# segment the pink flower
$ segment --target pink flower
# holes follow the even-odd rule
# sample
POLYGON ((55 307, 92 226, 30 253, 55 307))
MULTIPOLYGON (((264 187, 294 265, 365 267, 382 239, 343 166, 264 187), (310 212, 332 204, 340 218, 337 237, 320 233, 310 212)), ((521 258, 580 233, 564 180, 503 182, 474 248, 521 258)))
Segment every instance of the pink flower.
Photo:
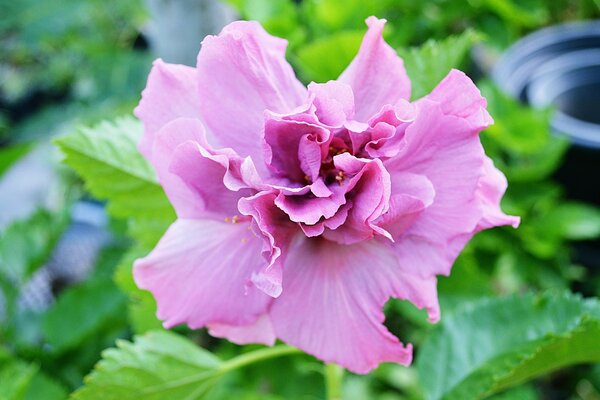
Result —
POLYGON ((156 60, 136 113, 146 127, 139 149, 155 168, 159 179, 179 217, 148 256, 135 262, 134 274, 137 285, 152 292, 158 302, 158 316, 168 328, 183 323, 193 328, 208 327, 211 334, 240 344, 254 342, 272 344, 278 338, 328 362, 334 362, 356 373, 366 373, 382 362, 411 363, 411 345, 405 346, 384 327, 383 304, 391 297, 405 299, 428 311, 431 322, 440 319, 435 275, 448 275, 459 252, 477 231, 500 225, 518 225, 518 218, 504 215, 498 206, 507 182, 485 155, 477 134, 491 123, 484 98, 466 75, 454 69, 428 96, 410 104, 410 83, 400 58, 381 38, 385 20, 366 19, 369 27, 356 58, 336 81, 303 87, 285 59, 286 41, 267 34, 257 22, 234 22, 204 41, 195 69, 156 60))

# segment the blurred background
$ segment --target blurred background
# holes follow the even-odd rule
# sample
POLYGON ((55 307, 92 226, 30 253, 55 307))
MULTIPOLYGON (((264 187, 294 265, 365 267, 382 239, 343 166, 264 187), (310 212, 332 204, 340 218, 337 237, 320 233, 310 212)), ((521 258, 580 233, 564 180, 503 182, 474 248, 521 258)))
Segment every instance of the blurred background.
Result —
MULTIPOLYGON (((356 54, 366 28, 363 20, 371 14, 388 20, 384 36, 403 58, 412 81, 414 100, 431 90, 453 66, 462 68, 475 80, 487 99, 495 124, 481 135, 485 149, 511 183, 502 206, 507 213, 523 217, 520 229, 496 229, 478 234, 459 258, 450 278, 440 278, 440 298, 444 317, 465 303, 483 298, 524 293, 571 292, 585 297, 600 296, 600 21, 600 0, 385 0, 369 2, 358 0, 127 0, 0 0, 0 399, 62 399, 79 387, 104 350, 117 340, 160 327, 150 295, 135 289, 130 274, 131 261, 151 247, 154 237, 145 242, 134 234, 126 214, 105 210, 104 198, 64 164, 52 139, 130 114, 138 101, 153 59, 159 57, 169 62, 193 65, 203 36, 218 33, 225 24, 238 18, 259 20, 270 33, 289 40, 287 56, 302 82, 334 80, 356 54)), ((267 362, 233 376, 211 395, 216 399, 320 399, 324 390, 318 361, 305 356, 267 362)), ((499 395, 502 399, 600 399, 600 365, 580 365, 555 372, 499 395)), ((423 399, 423 378, 416 369, 385 365, 367 377, 346 376, 347 399, 423 399)), ((391 301, 386 306, 387 326, 405 342, 415 343, 417 357, 433 331, 424 314, 405 302, 391 301)), ((177 330, 222 357, 242 352, 237 346, 210 338, 204 331, 177 330)))

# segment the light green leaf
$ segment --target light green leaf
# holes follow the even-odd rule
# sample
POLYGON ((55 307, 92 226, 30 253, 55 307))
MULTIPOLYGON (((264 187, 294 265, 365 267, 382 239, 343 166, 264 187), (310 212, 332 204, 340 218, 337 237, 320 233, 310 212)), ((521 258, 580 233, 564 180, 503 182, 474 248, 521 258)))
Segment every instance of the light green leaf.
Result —
POLYGON ((357 53, 365 31, 343 31, 326 37, 318 39, 299 48, 296 53, 297 59, 295 60, 300 69, 300 73, 303 79, 307 81, 324 82, 337 78, 348 65, 357 53))
POLYGON ((407 49, 398 49, 399 55, 403 58, 407 72, 411 80, 412 88, 412 99, 417 99, 427 94, 449 73, 452 68, 459 68, 462 64, 469 51, 474 44, 481 39, 481 36, 471 30, 467 30, 463 34, 456 36, 452 36, 440 41, 430 40, 419 47, 407 49))
POLYGON ((165 331, 157 331, 137 337, 134 343, 123 341, 117 341, 118 349, 108 349, 103 354, 103 358, 85 381, 86 386, 74 393, 73 398, 79 400, 101 399, 106 400, 156 400, 199 399, 211 388, 215 378, 214 372, 221 364, 219 359, 181 336, 165 331))
POLYGON ((226 361, 221 361, 211 353, 199 347, 189 340, 170 331, 152 331, 136 337, 133 343, 125 341, 117 341, 117 348, 109 349, 103 352, 103 358, 96 366, 94 370, 85 380, 85 386, 75 392, 71 397, 76 400, 164 400, 195 400, 204 399, 221 377, 227 373, 263 360, 298 353, 297 349, 287 346, 278 346, 260 349, 243 354, 226 361))
POLYGON ((126 297, 115 285, 112 280, 90 280, 70 287, 61 294, 57 301, 43 316, 42 329, 46 339, 54 352, 59 353, 79 345, 92 335, 106 328, 114 329, 117 325, 125 325, 123 310, 126 301, 126 297))
POLYGON ((483 300, 467 304, 455 312, 444 316, 442 325, 437 328, 421 348, 417 362, 421 383, 430 399, 481 399, 507 388, 517 385, 539 376, 572 364, 600 361, 600 304, 596 299, 586 300, 571 294, 556 294, 548 293, 541 295, 527 295, 483 300))
POLYGON ((141 134, 141 124, 133 118, 122 118, 113 122, 103 122, 93 128, 84 128, 73 134, 59 138, 55 142, 66 155, 65 162, 74 169, 84 179, 86 187, 96 198, 108 200, 107 210, 112 215, 119 218, 129 218, 136 227, 132 232, 135 238, 153 246, 175 217, 172 207, 159 184, 151 166, 137 150, 137 143, 141 134), (145 227, 153 227, 149 234, 145 227))

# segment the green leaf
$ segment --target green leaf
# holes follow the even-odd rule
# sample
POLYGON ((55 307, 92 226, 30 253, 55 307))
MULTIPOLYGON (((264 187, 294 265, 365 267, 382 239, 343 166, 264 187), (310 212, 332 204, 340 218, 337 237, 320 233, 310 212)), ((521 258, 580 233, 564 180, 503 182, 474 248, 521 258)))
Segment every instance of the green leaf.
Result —
POLYGON ((54 214, 46 210, 40 209, 27 219, 18 221, 10 225, 0 236, 0 272, 19 282, 23 282, 45 262, 60 235, 66 227, 68 220, 68 215, 65 211, 54 214))
POLYGON ((452 68, 459 68, 462 64, 472 46, 482 38, 472 30, 468 30, 457 36, 451 36, 441 41, 429 40, 420 47, 405 49, 398 49, 399 55, 403 58, 407 72, 411 80, 412 88, 412 98, 417 99, 427 94, 449 73, 452 68))
POLYGON ((37 365, 28 363, 12 356, 9 352, 0 347, 0 400, 65 400, 67 397, 67 392, 63 387, 40 371, 37 365))
POLYGON ((596 299, 584 300, 575 295, 546 293, 542 295, 529 295, 484 300, 468 304, 455 312, 444 316, 443 322, 423 345, 419 354, 417 365, 422 385, 430 399, 480 399, 547 373, 572 364, 600 361, 600 304, 596 299))
POLYGON ((34 375, 28 388, 24 396, 24 400, 67 400, 68 394, 62 386, 39 371, 38 373, 34 375))
POLYGON ((170 331, 152 331, 135 337, 134 342, 117 341, 117 348, 104 351, 103 358, 96 366, 94 370, 85 380, 85 386, 74 393, 72 398, 76 400, 135 400, 139 399, 150 400, 195 400, 204 399, 219 379, 225 374, 260 361, 291 354, 299 353, 298 349, 283 345, 260 349, 245 353, 223 362, 211 353, 199 347, 189 340, 170 331))
POLYGON ((31 150, 31 143, 20 143, 4 148, 0 148, 0 176, 1 176, 19 159, 26 154, 31 150))
POLYGON ((562 238, 573 240, 583 240, 594 239, 600 236, 600 208, 581 203, 575 203, 572 202, 560 204, 549 212, 540 222, 539 227, 541 231, 552 231, 562 238))
POLYGON ((83 177, 87 189, 97 198, 108 200, 107 210, 112 215, 119 218, 129 218, 136 227, 132 232, 135 238, 151 246, 155 244, 165 230, 175 217, 173 210, 160 185, 151 166, 136 149, 142 131, 141 124, 133 118, 122 118, 112 122, 103 122, 93 128, 84 128, 73 134, 59 138, 55 142, 66 155, 65 162, 83 177), (145 227, 151 227, 149 234, 145 227))
POLYGON ((122 291, 126 293, 129 299, 128 306, 128 311, 129 321, 135 334, 140 334, 150 330, 158 329, 162 329, 162 323, 156 316, 156 301, 150 292, 138 288, 133 279, 132 271, 132 267, 134 260, 149 253, 150 249, 139 247, 134 247, 125 254, 115 272, 114 280, 122 291))
POLYGON ((20 360, 14 358, 5 350, 0 347, 0 400, 23 400, 26 392, 38 368, 34 365, 26 363, 20 360))
POLYGON ((126 301, 126 297, 115 285, 111 280, 92 280, 70 287, 62 293, 56 303, 44 314, 42 325, 42 329, 46 339, 54 352, 59 353, 75 347, 83 342, 93 334, 107 328, 113 329, 120 324, 125 325, 122 311, 126 301))
POLYGON ((478 85, 488 102, 488 110, 496 122, 482 134, 482 141, 487 152, 494 160, 496 164, 507 176, 509 182, 536 182, 549 176, 559 165, 568 147, 568 140, 564 138, 559 138, 552 135, 550 129, 550 122, 551 110, 537 110, 525 106, 501 92, 495 85, 488 81, 482 81, 478 85))
POLYGON ((135 342, 117 341, 117 349, 108 349, 103 354, 103 358, 85 381, 86 385, 72 396, 77 400, 91 400, 95 399, 110 400, 157 400, 198 399, 210 389, 215 379, 214 373, 221 364, 219 359, 181 336, 165 331, 157 331, 136 337, 135 342))
POLYGON ((326 37, 318 39, 297 49, 296 59, 294 60, 300 69, 300 73, 303 79, 307 81, 324 82, 337 78, 348 65, 357 53, 365 31, 342 31, 326 37))

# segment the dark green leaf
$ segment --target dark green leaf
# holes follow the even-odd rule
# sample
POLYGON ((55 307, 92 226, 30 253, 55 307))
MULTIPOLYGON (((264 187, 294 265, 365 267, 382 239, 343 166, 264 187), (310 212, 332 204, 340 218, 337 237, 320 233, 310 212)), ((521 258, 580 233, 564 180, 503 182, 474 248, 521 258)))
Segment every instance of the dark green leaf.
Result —
POLYGON ((44 314, 43 325, 43 331, 46 339, 54 352, 61 352, 75 347, 84 341, 93 334, 107 327, 112 328, 119 324, 124 324, 122 311, 126 301, 125 295, 109 280, 92 280, 69 288, 62 293, 55 304, 44 314))
POLYGON ((0 176, 2 176, 7 169, 16 161, 21 157, 25 155, 31 148, 31 143, 21 143, 5 148, 0 148, 0 176))
POLYGON ((0 347, 0 400, 65 400, 67 397, 67 393, 63 387, 38 370, 38 366, 13 357, 9 352, 0 347))
POLYGON ((60 385, 40 372, 39 372, 33 376, 33 377, 26 393, 25 392, 24 400, 67 400, 68 394, 64 388, 60 385))
POLYGON ((562 203, 550 211, 544 218, 540 220, 540 230, 554 232, 559 237, 571 240, 585 240, 597 238, 600 234, 600 209, 593 206, 580 203, 562 203))
POLYGON ((129 298, 128 309, 129 321, 135 333, 140 334, 150 330, 162 328, 162 323, 156 318, 156 302, 150 292, 138 288, 133 279, 132 272, 132 266, 135 259, 142 257, 149 253, 150 249, 139 247, 134 247, 124 256, 116 270, 114 279, 122 291, 126 293, 129 298))
POLYGON ((472 31, 469 30, 458 36, 452 36, 440 41, 430 40, 419 47, 407 49, 398 49, 399 55, 403 58, 407 72, 411 80, 412 88, 412 99, 417 99, 427 94, 449 73, 452 68, 459 68, 473 45, 480 40, 480 36, 472 31))
POLYGON ((529 295, 484 300, 465 304, 463 308, 444 316, 443 323, 432 334, 419 353, 417 364, 421 381, 430 399, 480 399, 504 389, 572 364, 600 361, 600 304, 596 299, 586 300, 570 294, 549 294, 529 295))
POLYGON ((66 227, 69 220, 67 210, 54 213, 44 210, 38 210, 27 219, 15 222, 8 227, 0 236, 0 275, 7 277, 14 282, 21 283, 27 280, 36 269, 43 265, 59 237, 66 227))

